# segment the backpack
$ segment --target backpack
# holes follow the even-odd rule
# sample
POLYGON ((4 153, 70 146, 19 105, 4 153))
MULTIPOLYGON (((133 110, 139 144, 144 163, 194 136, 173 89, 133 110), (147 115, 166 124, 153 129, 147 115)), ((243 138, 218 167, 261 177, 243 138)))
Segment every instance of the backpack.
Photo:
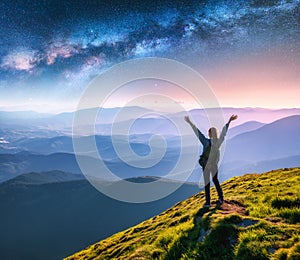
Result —
POLYGON ((206 165, 208 161, 211 151, 212 149, 213 151, 212 155, 211 153, 210 163, 215 163, 217 164, 219 160, 219 149, 216 147, 214 147, 212 148, 211 140, 209 140, 209 146, 204 150, 199 159, 199 163, 203 169, 206 165))

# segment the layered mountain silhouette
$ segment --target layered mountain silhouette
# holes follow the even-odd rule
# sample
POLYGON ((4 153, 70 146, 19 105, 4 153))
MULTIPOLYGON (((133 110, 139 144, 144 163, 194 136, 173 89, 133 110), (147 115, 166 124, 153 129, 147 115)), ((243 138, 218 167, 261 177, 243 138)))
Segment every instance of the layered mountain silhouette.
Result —
POLYGON ((253 131, 265 125, 265 123, 263 123, 255 121, 249 121, 232 128, 231 128, 227 135, 227 138, 230 139, 242 133, 244 133, 248 132, 253 131))
MULTIPOLYGON (((7 141, 11 141, 23 138, 47 137, 53 137, 61 135, 72 135, 72 129, 73 119, 75 112, 68 112, 57 114, 44 114, 31 111, 20 111, 12 112, 0 111, 0 120, 1 122, 0 137, 4 137, 7 141)), ((96 119, 96 134, 107 135, 111 134, 111 126, 114 122, 116 129, 122 129, 128 122, 128 120, 135 120, 137 114, 146 115, 140 119, 141 124, 137 123, 132 131, 132 134, 150 133, 142 125, 146 125, 152 130, 162 131, 162 133, 178 134, 173 127, 170 128, 170 120, 162 120, 165 118, 159 116, 160 120, 154 120, 158 118, 155 111, 139 107, 126 107, 124 108, 103 108, 100 110, 96 108, 81 110, 76 113, 83 115, 83 118, 90 113, 99 111, 99 115, 96 119), (121 116, 114 120, 121 110, 121 116)), ((264 123, 270 123, 278 119, 294 115, 300 114, 300 109, 279 109, 275 110, 258 108, 223 108, 219 110, 218 115, 223 112, 225 120, 232 114, 239 114, 239 124, 247 123, 249 127, 247 131, 254 130, 255 126, 253 123, 250 124, 246 122, 255 120, 264 123)), ((200 128, 206 129, 210 126, 207 117, 208 110, 213 116, 216 110, 214 109, 196 109, 188 111, 192 118, 198 123, 200 128)), ((181 122, 186 112, 171 113, 162 111, 162 115, 164 115, 175 122, 181 122)), ((83 120, 81 124, 83 127, 89 123, 83 120)))
MULTIPOLYGON (((228 139, 232 135, 234 136, 226 142, 226 146, 225 155, 221 164, 221 178, 224 180, 236 175, 240 175, 246 172, 261 172, 273 169, 279 167, 293 167, 299 165, 298 157, 300 153, 299 143, 300 139, 299 135, 300 129, 300 116, 296 115, 277 120, 269 124, 263 124, 256 122, 249 122, 239 126, 229 129, 228 134, 228 139), (246 130, 251 128, 255 129, 251 131, 246 130)), ((73 151, 72 137, 68 136, 58 136, 50 138, 23 138, 7 143, 2 138, 2 143, 0 143, 0 153, 2 152, 0 163, 2 170, 0 174, 0 182, 11 178, 23 173, 34 171, 39 172, 53 170, 60 170, 69 172, 80 173, 73 151)), ((127 178, 141 176, 162 176, 162 172, 166 172, 173 167, 178 159, 180 144, 180 138, 175 136, 166 136, 167 144, 167 151, 162 161, 150 170, 138 170, 121 161, 116 152, 110 136, 94 136, 102 159, 104 160, 110 169, 123 178, 127 178)), ((150 151, 149 141, 152 135, 148 134, 137 134, 129 136, 130 143, 128 145, 128 136, 115 136, 116 144, 121 147, 130 145, 131 149, 139 156, 146 156, 150 151)), ((183 144, 188 146, 195 145, 199 146, 199 142, 195 136, 192 135, 188 137, 188 142, 183 144)), ((89 154, 85 154, 86 158, 90 165, 97 165, 92 157, 88 157, 89 154)), ((193 181, 198 181, 199 177, 195 172, 190 180, 193 181)), ((128 155, 126 159, 130 162, 134 159, 128 155)), ((95 168, 95 173, 101 173, 101 169, 95 168)), ((88 137, 78 137, 83 141, 88 137)), ((195 169, 198 173, 201 169, 195 169)), ((158 150, 162 147, 156 147, 158 150)))
MULTIPOLYGON (((27 152, 22 152, 15 154, 0 154, 0 166, 1 170, 0 177, 0 183, 9 179, 11 179, 21 174, 32 172, 40 172, 57 170, 74 173, 78 175, 82 175, 81 171, 79 167, 74 154, 62 153, 58 153, 47 155, 38 154, 34 154, 27 152)), ((92 165, 95 163, 95 159, 90 157, 84 157, 86 161, 92 165)))
MULTIPOLYGON (((106 196, 98 191, 79 175, 75 174, 57 171, 41 173, 30 173, 19 176, 0 185, 0 207, 1 211, 0 218, 0 259, 60 259, 99 240, 125 229, 160 213, 180 201, 185 199, 199 191, 199 186, 187 183, 183 185, 171 195, 155 202, 138 204, 133 204, 117 201, 106 196)), ((146 182, 156 180, 151 177, 130 179, 135 182, 146 182)), ((171 187, 177 183, 165 181, 165 185, 171 187)))
POLYGON ((255 162, 292 156, 300 155, 300 134, 299 136, 300 128, 300 115, 296 115, 281 119, 269 124, 267 124, 253 131, 244 133, 236 136, 227 142, 227 147, 226 154, 224 159, 228 161, 243 160, 251 162, 255 162))

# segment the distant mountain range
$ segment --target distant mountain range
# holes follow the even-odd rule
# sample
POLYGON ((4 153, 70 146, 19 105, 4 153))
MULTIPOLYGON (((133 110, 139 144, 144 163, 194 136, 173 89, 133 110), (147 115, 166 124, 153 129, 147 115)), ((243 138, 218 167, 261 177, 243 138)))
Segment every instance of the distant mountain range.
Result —
POLYGON ((77 174, 66 172, 55 170, 54 171, 44 172, 30 172, 26 174, 22 174, 12 180, 5 182, 2 187, 8 187, 11 185, 21 185, 19 186, 26 185, 39 185, 55 183, 60 183, 74 181, 83 180, 85 179, 83 175, 81 174, 77 174))
POLYGON ((275 169, 283 168, 298 167, 300 166, 300 155, 296 156, 284 157, 283 158, 270 160, 265 160, 253 163, 249 163, 244 161, 238 161, 226 163, 221 164, 220 169, 219 167, 220 177, 221 181, 225 181, 234 176, 240 176, 243 172, 246 173, 260 173, 268 171, 275 169))
MULTIPOLYGON (((82 174, 81 170, 77 162, 77 160, 74 154, 66 153, 56 153, 48 155, 36 154, 25 152, 21 152, 16 154, 0 154, 0 183, 13 178, 21 174, 32 172, 40 172, 57 170, 69 172, 77 174, 82 174)), ((170 149, 166 154, 161 161, 149 168, 138 168, 130 165, 117 158, 115 153, 112 158, 103 161, 107 167, 116 175, 123 179, 142 176, 150 176, 163 177, 162 175, 169 172, 174 166, 178 159, 178 153, 176 150, 170 149)), ((76 156, 81 158, 93 170, 89 175, 107 180, 106 177, 102 174, 103 170, 102 165, 100 168, 96 158, 85 156, 76 156)), ((143 152, 140 148, 140 153, 143 152)))
POLYGON ((296 155, 300 155, 300 115, 296 115, 281 119, 269 124, 267 124, 255 130, 238 135, 228 141, 224 160, 227 161, 243 160, 251 162, 256 162, 273 159, 277 159, 296 155))
MULTIPOLYGON (((251 121, 229 129, 227 139, 231 138, 228 143, 229 148, 227 152, 229 160, 235 159, 237 151, 245 150, 239 157, 240 160, 261 160, 277 158, 284 156, 299 155, 299 150, 297 144, 299 136, 298 134, 299 128, 299 115, 295 115, 286 118, 280 119, 270 124, 264 124, 259 122, 251 121), (270 148, 272 151, 271 157, 269 157, 270 148), (282 149, 277 149, 279 145, 282 149)), ((13 141, 8 141, 2 137, 0 144, 0 153, 15 153, 23 151, 28 151, 33 153, 48 154, 61 152, 68 153, 73 153, 72 137, 68 136, 57 136, 49 138, 28 138, 24 137, 13 141)), ((145 153, 149 152, 148 142, 151 135, 151 131, 147 134, 137 134, 131 135, 129 139, 137 152, 145 153)), ((108 158, 113 157, 112 151, 108 152, 112 148, 110 135, 100 135, 95 137, 98 145, 108 158)), ((165 138, 168 140, 168 144, 172 146, 178 146, 179 137, 169 134, 164 133, 165 138)), ((124 136, 114 137, 120 145, 123 143, 126 145, 128 137, 124 136)), ((189 128, 189 133, 193 139, 190 143, 195 143, 193 134, 189 128)), ((155 119, 146 119, 151 121, 155 122, 155 119)), ((150 121, 148 127, 152 126, 150 121)), ((206 131, 202 131, 206 136, 206 131)), ((153 133, 160 133, 158 131, 153 133)), ((159 123, 161 121, 157 119, 159 123)), ((83 139, 86 137, 80 137, 83 139)))
MULTIPOLYGON (((19 176, 0 185, 0 242, 0 259, 46 259, 61 259, 75 251, 97 241, 129 227, 158 214, 180 201, 185 199, 199 191, 199 186, 186 183, 172 194, 160 200, 151 203, 133 204, 113 200, 99 192, 86 181, 81 179, 80 175, 56 171, 41 173, 31 173, 19 176)), ((156 179, 148 177, 131 179, 136 182, 147 182, 156 179)), ((165 185, 169 187, 176 183, 166 181, 165 185)))
MULTIPOLYGON (((296 115, 277 120, 269 124, 265 124, 258 122, 247 122, 243 124, 229 129, 228 133, 225 153, 220 170, 221 175, 228 177, 239 175, 244 172, 260 172, 271 169, 275 167, 289 167, 300 166, 300 161, 297 159, 300 154, 300 137, 298 133, 300 132, 300 115, 296 115)), ((73 150, 72 138, 69 136, 59 136, 50 138, 24 138, 9 142, 4 142, 0 143, 0 182, 14 177, 20 174, 33 171, 42 172, 42 171, 59 170, 76 173, 81 173, 74 155, 73 150)), ((180 136, 166 136, 167 146, 166 153, 162 160, 156 165, 150 169, 141 169, 133 167, 121 161, 116 152, 110 136, 95 136, 96 141, 100 155, 110 169, 122 178, 126 178, 142 176, 162 176, 162 172, 167 172, 174 167, 178 159, 180 152, 180 136)), ((137 134, 129 136, 130 143, 128 145, 128 136, 115 136, 116 144, 121 150, 123 146, 130 145, 130 149, 140 156, 146 156, 150 151, 149 141, 152 134, 137 134)), ((195 145, 201 149, 200 143, 191 131, 186 143, 182 145, 189 146, 195 145)), ((198 181, 200 169, 196 168, 194 173, 190 181, 198 181)), ((85 153, 85 158, 90 165, 95 165, 95 159, 85 153)), ((101 170, 95 166, 95 173, 101 173, 101 170)), ((128 162, 135 160, 128 155, 127 158, 128 162)), ((86 137, 78 137, 84 141, 86 137)), ((159 150, 163 147, 155 147, 159 150)), ((187 168, 192 166, 187 165, 187 168)))
MULTIPOLYGON (((83 118, 91 112, 100 111, 96 120, 96 134, 109 135, 111 132, 111 126, 113 122, 116 129, 123 129, 129 120, 136 119, 135 115, 139 114, 144 116, 136 121, 131 130, 131 134, 141 134, 157 132, 172 135, 178 135, 176 129, 171 124, 170 120, 166 120, 165 117, 173 120, 176 124, 180 124, 184 125, 183 117, 187 112, 172 113, 168 112, 156 112, 151 110, 139 107, 127 107, 123 108, 103 108, 100 110, 96 108, 81 110, 77 113, 83 115, 83 118), (121 110, 122 112, 122 117, 116 117, 121 110), (158 118, 157 114, 163 115, 158 118)), ((31 111, 24 111, 12 112, 0 111, 0 119, 1 123, 0 136, 8 141, 12 141, 24 137, 52 137, 60 135, 71 135, 74 112, 67 112, 54 115, 50 114, 44 114, 31 111)), ((270 123, 281 118, 300 114, 300 108, 288 109, 280 109, 244 108, 221 108, 226 122, 231 114, 239 114, 239 120, 233 124, 242 124, 251 121, 256 121, 264 123, 270 123)), ((188 112, 199 127, 203 131, 209 127, 206 111, 210 111, 215 115, 215 109, 195 109, 188 112)), ((82 123, 83 133, 87 123, 84 119, 82 123)), ((255 126, 248 124, 250 130, 254 130, 255 126)))
POLYGON ((265 125, 265 123, 263 123, 255 121, 249 121, 240 125, 230 128, 226 137, 228 139, 230 139, 240 134, 248 132, 253 131, 265 125))
MULTIPOLYGON (((0 177, 0 182, 2 182, 15 177, 23 173, 48 171, 59 170, 72 173, 81 174, 81 171, 78 165, 74 154, 60 153, 53 154, 49 155, 33 154, 26 152, 22 152, 15 154, 0 154, 0 170, 1 168, 0 177)), ((89 160, 92 165, 94 159, 86 156, 86 160, 89 160)))

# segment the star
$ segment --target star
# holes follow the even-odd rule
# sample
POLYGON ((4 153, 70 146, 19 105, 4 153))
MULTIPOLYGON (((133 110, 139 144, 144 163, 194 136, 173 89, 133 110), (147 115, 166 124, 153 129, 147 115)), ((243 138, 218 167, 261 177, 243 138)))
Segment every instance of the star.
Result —
POLYGON ((62 1, 59 5, 54 5, 49 1, 31 1, 31 4, 19 4, 14 1, 5 0, 1 2, 0 17, 0 74, 3 81, 1 89, 12 89, 25 92, 33 88, 40 88, 42 93, 46 93, 50 85, 58 87, 53 90, 64 89, 66 93, 70 92, 80 94, 86 85, 96 76, 116 63, 130 59, 153 56, 169 58, 200 67, 213 69, 216 64, 223 64, 245 55, 258 55, 262 52, 271 53, 273 50, 289 44, 288 53, 299 53, 300 25, 299 15, 300 5, 300 0, 266 1, 247 0, 243 1, 184 1, 184 5, 179 1, 160 2, 156 0, 151 2, 135 1, 130 4, 122 1, 114 1, 114 4, 94 1, 90 1, 83 6, 81 1, 62 1))

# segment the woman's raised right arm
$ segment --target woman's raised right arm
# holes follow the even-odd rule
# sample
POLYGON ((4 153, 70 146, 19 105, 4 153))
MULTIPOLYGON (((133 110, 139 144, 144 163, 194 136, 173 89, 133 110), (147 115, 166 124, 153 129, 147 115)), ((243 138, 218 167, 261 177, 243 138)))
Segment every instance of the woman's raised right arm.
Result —
POLYGON ((203 145, 206 139, 205 137, 201 132, 191 121, 189 117, 190 116, 185 116, 184 119, 192 128, 195 134, 203 145))

